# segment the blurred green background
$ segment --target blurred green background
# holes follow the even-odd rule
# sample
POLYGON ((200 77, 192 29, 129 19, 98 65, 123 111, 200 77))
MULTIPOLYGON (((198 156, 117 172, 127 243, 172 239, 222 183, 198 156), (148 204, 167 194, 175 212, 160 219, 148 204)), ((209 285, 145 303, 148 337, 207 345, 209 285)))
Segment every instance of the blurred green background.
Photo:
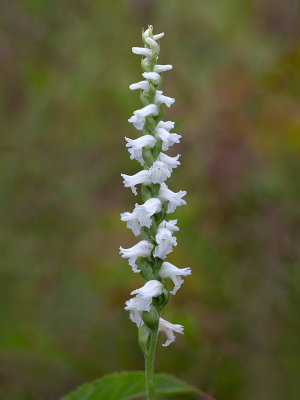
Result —
POLYGON ((122 308, 131 291, 144 283, 118 254, 118 246, 132 246, 137 241, 120 220, 119 213, 131 210, 138 199, 122 186, 121 172, 130 174, 139 171, 138 163, 129 159, 124 137, 136 138, 139 133, 126 121, 140 105, 138 93, 129 91, 128 85, 141 79, 140 58, 131 53, 131 46, 141 45, 141 29, 152 23, 156 33, 163 31, 167 34, 162 40, 160 63, 173 63, 174 70, 164 74, 163 92, 177 100, 172 109, 165 111, 165 120, 176 120, 176 132, 183 135, 182 144, 174 146, 169 154, 182 153, 182 166, 174 172, 169 185, 173 190, 186 189, 188 205, 178 209, 174 215, 179 221, 178 245, 168 259, 179 267, 192 266, 193 274, 169 303, 163 315, 167 320, 185 325, 185 335, 168 348, 158 347, 156 371, 172 373, 199 387, 219 400, 279 400, 300 398, 299 258, 300 254, 299 171, 300 148, 300 8, 297 0, 252 0, 186 1, 122 0, 100 1, 17 0, 0 2, 0 116, 1 132, 0 185, 0 289, 0 400, 54 400, 84 382, 114 371, 143 369, 143 358, 137 344, 137 330, 122 308))

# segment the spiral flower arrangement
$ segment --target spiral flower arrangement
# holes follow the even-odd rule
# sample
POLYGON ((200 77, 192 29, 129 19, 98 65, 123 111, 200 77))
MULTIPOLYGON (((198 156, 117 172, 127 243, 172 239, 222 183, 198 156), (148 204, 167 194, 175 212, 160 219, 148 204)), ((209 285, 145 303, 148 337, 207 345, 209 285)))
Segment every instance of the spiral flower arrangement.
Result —
POLYGON ((180 141, 181 135, 171 132, 175 124, 171 121, 162 121, 162 108, 165 104, 168 108, 175 102, 175 99, 164 95, 161 90, 162 78, 161 73, 171 70, 173 65, 157 65, 160 49, 158 42, 165 34, 153 34, 153 29, 150 25, 142 36, 145 47, 132 47, 132 53, 142 56, 141 64, 143 80, 129 86, 130 90, 139 90, 142 108, 134 111, 132 117, 128 120, 142 135, 135 139, 126 139, 126 146, 130 154, 130 158, 138 161, 143 169, 132 176, 121 174, 123 178, 125 187, 131 188, 133 194, 137 195, 137 185, 141 185, 141 197, 144 204, 135 204, 133 212, 125 212, 121 214, 121 218, 136 237, 140 236, 140 241, 130 248, 120 247, 120 253, 123 258, 127 258, 133 272, 138 273, 146 280, 144 286, 131 292, 132 298, 126 301, 125 309, 130 312, 130 318, 137 326, 139 330, 139 343, 145 357, 147 393, 148 399, 154 399, 154 357, 158 332, 164 332, 167 338, 163 346, 167 346, 175 340, 175 333, 183 334, 183 326, 171 323, 161 318, 161 311, 168 301, 170 292, 174 296, 184 281, 182 277, 192 274, 190 268, 178 268, 165 259, 177 244, 174 233, 179 230, 176 220, 167 220, 167 215, 173 213, 177 207, 186 204, 184 197, 186 192, 181 190, 177 192, 171 191, 165 182, 171 175, 172 171, 180 165, 179 159, 180 155, 172 157, 165 154, 169 147, 180 141), (174 288, 169 291, 165 282, 168 278, 173 282, 174 288))

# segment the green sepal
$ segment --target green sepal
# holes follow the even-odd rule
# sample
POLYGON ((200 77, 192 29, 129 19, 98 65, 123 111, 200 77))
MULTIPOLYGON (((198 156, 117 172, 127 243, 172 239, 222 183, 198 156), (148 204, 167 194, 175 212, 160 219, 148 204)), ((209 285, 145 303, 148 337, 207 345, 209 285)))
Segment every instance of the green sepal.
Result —
POLYGON ((149 168, 151 167, 155 160, 155 159, 151 150, 149 149, 144 149, 142 153, 144 161, 145 161, 145 166, 149 168))
POLYGON ((152 193, 152 197, 156 197, 158 195, 160 187, 160 184, 157 183, 153 184, 152 182, 151 187, 152 193))
POLYGON ((144 95, 142 91, 141 90, 140 96, 140 100, 143 106, 144 107, 150 104, 150 102, 148 96, 144 95))
POLYGON ((144 311, 142 314, 142 318, 144 322, 150 329, 154 331, 157 330, 159 322, 160 315, 155 306, 151 305, 150 307, 150 311, 144 311))
POLYGON ((159 272, 161 268, 163 260, 159 259, 161 258, 156 257, 154 260, 153 267, 153 274, 156 280, 159 276, 159 272))
POLYGON ((141 61, 141 67, 143 72, 150 72, 150 66, 146 65, 143 61, 143 58, 141 61))
MULTIPOLYGON (((137 264, 141 271, 140 273, 143 278, 147 281, 155 279, 154 278, 154 276, 151 263, 150 262, 147 258, 139 258, 137 262, 137 264)), ((146 240, 148 239, 143 239, 146 240)))
POLYGON ((150 133, 150 134, 154 135, 157 123, 156 121, 156 117, 147 117, 145 122, 144 129, 146 130, 147 134, 150 133))
POLYGON ((159 311, 168 303, 169 297, 169 292, 164 282, 160 282, 162 283, 162 293, 159 297, 153 298, 153 304, 159 311))
POLYGON ((138 339, 139 345, 143 353, 145 354, 148 352, 149 348, 150 341, 151 337, 151 330, 147 325, 143 324, 144 325, 140 325, 138 329, 138 339))
POLYGON ((149 88, 148 95, 149 101, 150 103, 154 103, 154 100, 156 92, 156 88, 152 85, 151 81, 149 81, 149 88))
POLYGON ((162 142, 159 140, 152 149, 151 151, 152 153, 152 157, 153 155, 154 160, 156 160, 158 156, 162 149, 162 142))
POLYGON ((151 185, 148 185, 142 184, 141 189, 141 195, 142 199, 144 202, 151 198, 152 198, 152 190, 151 185))
POLYGON ((161 108, 160 107, 158 115, 154 117, 153 118, 155 122, 155 126, 161 121, 163 116, 163 112, 161 108))

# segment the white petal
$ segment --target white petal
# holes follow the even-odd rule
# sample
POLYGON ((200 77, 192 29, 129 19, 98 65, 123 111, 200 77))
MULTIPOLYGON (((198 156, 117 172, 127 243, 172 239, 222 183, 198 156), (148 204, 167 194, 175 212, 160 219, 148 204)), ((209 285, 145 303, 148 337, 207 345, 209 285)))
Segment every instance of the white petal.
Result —
POLYGON ((142 205, 136 205, 135 210, 135 214, 141 226, 147 226, 149 229, 152 223, 151 217, 156 213, 160 212, 161 210, 161 202, 159 199, 155 198, 150 198, 142 205))
MULTIPOLYGON (((155 257, 159 257, 157 258, 163 259, 165 258, 167 254, 171 253, 173 250, 172 246, 176 246, 177 242, 176 237, 172 236, 172 231, 160 224, 158 228, 157 233, 155 238, 157 245, 154 250, 153 255, 155 257)), ((166 223, 166 220, 162 222, 166 223)))
POLYGON ((160 277, 163 278, 169 278, 173 281, 174 285, 174 289, 169 292, 174 295, 175 295, 178 290, 182 284, 183 282, 183 278, 182 280, 181 276, 186 276, 191 275, 191 269, 189 268, 184 268, 180 269, 168 262, 163 262, 162 266, 159 272, 160 277))
POLYGON ((139 221, 134 212, 132 213, 126 212, 121 214, 121 221, 122 221, 126 222, 127 228, 131 229, 136 237, 137 236, 140 234, 140 226, 141 228, 139 221))
POLYGON ((172 232, 170 233, 173 233, 177 231, 179 231, 179 229, 176 224, 177 224, 177 219, 175 220, 171 220, 167 221, 165 220, 161 222, 158 228, 166 228, 172 232))
POLYGON ((154 104, 149 104, 141 109, 134 111, 134 114, 128 121, 134 125, 138 130, 142 130, 144 126, 146 117, 151 115, 155 116, 158 114, 159 110, 158 106, 154 104))
POLYGON ((120 253, 123 259, 124 258, 128 258, 129 260, 129 264, 132 268, 134 273, 140 272, 136 264, 136 261, 138 257, 149 257, 153 248, 153 244, 145 240, 142 240, 135 245, 130 248, 126 249, 120 246, 120 253))
POLYGON ((165 347, 169 345, 173 342, 175 341, 175 337, 174 333, 184 334, 183 330, 184 330, 183 326, 178 324, 173 324, 161 318, 160 317, 159 326, 159 332, 163 332, 165 333, 167 337, 167 341, 161 346, 164 346, 165 347))
POLYGON ((133 47, 132 50, 133 53, 138 55, 142 55, 148 58, 151 58, 152 56, 153 55, 151 50, 146 48, 138 47, 133 47))
POLYGON ((154 102, 157 104, 164 104, 169 108, 175 101, 175 99, 167 96, 164 96, 161 91, 157 91, 155 97, 154 102))
POLYGON ((139 89, 141 90, 148 91, 149 89, 149 82, 145 80, 143 81, 142 81, 135 83, 131 84, 129 87, 130 90, 135 90, 139 89))
POLYGON ((168 178, 171 176, 171 173, 169 169, 163 162, 159 161, 155 161, 152 166, 149 170, 149 174, 152 182, 155 183, 162 183, 168 178))
POLYGON ((169 147, 176 143, 179 143, 180 141, 181 135, 179 135, 175 133, 171 133, 169 132, 165 129, 157 126, 156 131, 155 131, 157 136, 161 139, 162 143, 162 147, 163 151, 167 151, 169 147))
POLYGON ((159 83, 161 78, 159 74, 155 72, 144 72, 142 75, 145 79, 153 81, 154 85, 155 84, 159 83))
POLYGON ((160 39, 164 36, 164 32, 162 32, 162 33, 154 35, 153 36, 154 41, 155 40, 159 40, 160 39))
POLYGON ((120 175, 124 178, 123 182, 125 187, 130 187, 133 193, 133 194, 137 195, 137 191, 135 187, 138 184, 149 184, 151 183, 151 179, 149 173, 149 171, 145 170, 143 170, 131 176, 130 175, 122 174, 120 175))
POLYGON ((154 67, 154 72, 161 73, 161 72, 165 72, 171 70, 172 70, 173 66, 171 65, 162 65, 156 64, 154 67))
MULTIPOLYGON (((150 27, 148 27, 144 32, 143 34, 145 38, 149 37, 150 27)), ((151 28, 152 30, 152 27, 151 28)))
POLYGON ((131 159, 135 159, 141 163, 141 165, 144 165, 144 161, 142 155, 142 153, 143 149, 148 148, 152 148, 154 147, 156 143, 156 139, 151 135, 144 135, 136 139, 130 139, 126 137, 125 138, 127 142, 126 146, 128 150, 131 155, 130 157, 131 159))
POLYGON ((149 45, 153 51, 157 52, 157 51, 159 47, 159 46, 156 42, 156 41, 149 37, 148 36, 145 40, 149 45))
POLYGON ((135 297, 130 299, 131 300, 126 301, 126 305, 125 309, 130 311, 130 319, 134 322, 139 326, 143 323, 141 316, 142 311, 149 311, 152 301, 153 297, 156 297, 162 294, 162 286, 160 282, 156 280, 150 280, 142 287, 131 292, 132 295, 136 295, 135 297))
POLYGON ((176 207, 187 204, 185 203, 187 202, 181 198, 186 195, 186 191, 180 191, 176 193, 169 189, 165 183, 162 183, 159 192, 158 196, 162 202, 166 202, 167 201, 169 202, 168 207, 167 213, 171 213, 175 211, 176 207))
POLYGON ((170 171, 171 173, 173 169, 180 165, 180 163, 178 160, 180 156, 178 153, 177 156, 173 157, 171 157, 161 152, 158 157, 158 160, 163 162, 167 167, 170 171))
POLYGON ((169 131, 174 128, 175 124, 173 121, 160 121, 157 126, 157 128, 162 128, 168 131, 169 131))

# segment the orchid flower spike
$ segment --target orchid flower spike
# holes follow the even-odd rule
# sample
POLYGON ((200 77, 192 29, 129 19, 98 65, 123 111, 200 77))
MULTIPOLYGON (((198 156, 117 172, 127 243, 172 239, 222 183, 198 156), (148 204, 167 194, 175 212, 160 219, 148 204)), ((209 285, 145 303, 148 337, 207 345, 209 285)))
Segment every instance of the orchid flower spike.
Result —
POLYGON ((142 203, 136 204, 132 212, 125 211, 121 213, 121 218, 132 231, 135 236, 140 236, 140 241, 130 248, 120 247, 120 253, 122 257, 127 259, 134 273, 139 273, 147 281, 143 286, 131 292, 133 297, 126 301, 125 310, 129 311, 129 318, 137 325, 139 332, 138 336, 140 346, 145 355, 146 369, 147 395, 152 390, 152 394, 148 399, 153 399, 153 390, 148 388, 152 385, 154 352, 158 332, 163 332, 167 338, 163 346, 167 346, 175 340, 175 333, 183 334, 183 326, 166 321, 160 317, 162 308, 168 303, 169 293, 175 295, 183 283, 183 277, 191 274, 191 268, 178 268, 166 260, 167 255, 173 251, 173 247, 177 245, 177 240, 174 234, 179 230, 176 219, 168 219, 168 214, 173 213, 176 208, 187 203, 183 198, 187 193, 181 189, 177 192, 172 191, 166 184, 174 169, 180 166, 179 155, 171 156, 166 153, 171 146, 180 143, 181 135, 173 132, 175 123, 169 120, 163 121, 163 110, 170 108, 174 104, 175 99, 164 94, 160 87, 162 83, 162 73, 173 70, 171 64, 157 64, 160 51, 159 41, 165 33, 153 34, 153 27, 149 26, 143 33, 144 47, 133 47, 132 52, 141 57, 141 76, 128 87, 132 91, 139 91, 142 105, 139 109, 135 110, 128 120, 141 134, 133 139, 126 138, 126 147, 130 155, 130 159, 139 161, 140 169, 132 175, 122 174, 124 186, 131 189, 134 195, 138 194, 139 187, 142 203), (169 291, 164 279, 170 279, 175 286, 169 291))

